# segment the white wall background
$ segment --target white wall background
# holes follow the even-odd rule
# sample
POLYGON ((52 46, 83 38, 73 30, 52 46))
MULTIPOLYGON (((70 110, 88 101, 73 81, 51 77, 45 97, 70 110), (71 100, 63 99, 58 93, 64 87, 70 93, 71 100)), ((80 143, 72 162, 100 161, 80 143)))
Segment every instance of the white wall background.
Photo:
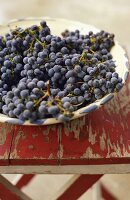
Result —
POLYGON ((47 16, 63 18, 71 19, 76 20, 95 25, 100 28, 115 33, 117 38, 121 44, 127 45, 129 43, 130 45, 130 0, 0 0, 0 23, 6 22, 11 19, 18 18, 23 18, 31 16, 47 16))

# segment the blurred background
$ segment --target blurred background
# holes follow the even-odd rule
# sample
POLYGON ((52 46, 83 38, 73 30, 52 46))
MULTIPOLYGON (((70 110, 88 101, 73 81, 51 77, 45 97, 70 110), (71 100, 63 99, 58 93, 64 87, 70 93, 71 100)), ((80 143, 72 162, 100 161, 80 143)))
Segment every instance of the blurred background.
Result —
MULTIPOLYGON (((68 0, 0 0, 0 24, 6 23, 12 19, 30 17, 48 16, 52 17, 65 18, 75 20, 94 25, 99 28, 111 32, 115 34, 118 41, 127 48, 127 50, 130 54, 130 27, 129 23, 130 17, 130 0, 68 0)), ((23 191, 30 195, 34 200, 54 200, 56 196, 56 193, 60 191, 64 184, 72 178, 72 175, 37 175, 30 184, 30 185, 23 189, 23 191)), ((114 194, 118 200, 130 200, 130 175, 105 175, 101 180, 114 194)), ((80 200, 92 200, 92 189, 91 189, 81 197, 80 200)), ((5 175, 8 179, 15 182, 15 175, 5 175)))
POLYGON ((0 0, 0 6, 1 10, 0 15, 0 23, 4 23, 10 20, 10 19, 19 18, 23 18, 31 16, 31 17, 46 16, 54 17, 71 19, 73 20, 77 20, 85 23, 92 24, 102 29, 115 33, 117 40, 122 44, 127 45, 130 41, 130 35, 129 37, 130 31, 129 21, 130 17, 130 0, 74 0, 0 0))

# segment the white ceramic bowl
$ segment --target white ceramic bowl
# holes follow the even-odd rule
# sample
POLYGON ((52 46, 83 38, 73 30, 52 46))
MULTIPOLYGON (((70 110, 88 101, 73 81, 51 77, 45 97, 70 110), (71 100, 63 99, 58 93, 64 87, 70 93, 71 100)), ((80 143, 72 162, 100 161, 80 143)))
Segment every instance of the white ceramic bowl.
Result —
MULTIPOLYGON (((95 33, 99 31, 99 29, 98 29, 93 26, 74 21, 64 20, 66 19, 59 19, 46 17, 42 17, 40 18, 30 18, 15 20, 10 21, 7 25, 0 26, 0 35, 4 35, 6 33, 10 31, 10 29, 14 29, 17 27, 15 26, 25 28, 35 24, 35 25, 39 25, 40 21, 44 19, 45 20, 46 20, 48 25, 51 29, 52 34, 60 36, 62 32, 66 29, 73 31, 77 29, 83 34, 85 34, 89 32, 89 31, 93 31, 95 33)), ((111 52, 113 56, 113 58, 116 62, 117 68, 116 66, 116 70, 119 75, 123 80, 123 84, 124 83, 128 77, 129 66, 128 59, 124 50, 118 43, 119 42, 115 41, 115 46, 112 48, 111 52)), ((74 115, 72 119, 75 119, 87 114, 92 111, 103 105, 113 98, 115 93, 112 93, 105 96, 101 99, 94 102, 74 112, 74 115)), ((11 118, 5 115, 1 114, 0 115, 0 122, 6 122, 14 124, 31 125, 44 125, 60 123, 59 121, 54 118, 50 118, 46 119, 38 120, 32 124, 30 124, 29 120, 24 122, 20 120, 15 118, 11 118)))

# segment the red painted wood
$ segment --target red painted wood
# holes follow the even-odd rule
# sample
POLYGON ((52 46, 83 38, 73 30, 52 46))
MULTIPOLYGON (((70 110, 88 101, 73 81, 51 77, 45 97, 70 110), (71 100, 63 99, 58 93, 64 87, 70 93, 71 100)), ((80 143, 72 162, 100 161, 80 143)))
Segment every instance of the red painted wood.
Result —
POLYGON ((14 134, 12 145, 10 156, 10 161, 11 165, 21 165, 36 165, 45 164, 56 165, 58 164, 59 148, 59 139, 58 134, 60 133, 56 131, 57 126, 51 125, 53 126, 16 126, 16 128, 14 134))
POLYGON ((4 177, 0 175, 0 200, 31 200, 31 198, 29 197, 17 188, 5 178, 4 177))
POLYGON ((1 183, 0 185, 0 199, 3 200, 21 200, 21 198, 17 197, 14 193, 13 195, 11 191, 8 191, 7 187, 6 189, 1 183))
POLYGON ((9 159, 8 161, 11 146, 11 142, 13 134, 13 126, 8 124, 2 123, 0 123, 0 166, 3 165, 8 165, 9 163, 9 159))
POLYGON ((114 195, 109 192, 103 184, 101 184, 101 193, 104 200, 117 200, 117 199, 114 195))
POLYGON ((130 77, 129 80, 122 90, 108 103, 97 110, 90 113, 83 118, 78 119, 69 123, 63 127, 63 133, 60 142, 60 165, 69 164, 99 164, 126 163, 130 163, 130 77))
MULTIPOLYGON (((16 184, 15 186, 20 189, 25 186, 27 186, 30 182, 35 176, 35 174, 24 174, 19 180, 16 184)), ((102 197, 106 200, 117 200, 106 188, 103 184, 99 184, 101 185, 101 191, 102 197)), ((81 181, 81 186, 83 184, 81 181)))
POLYGON ((68 200, 66 199, 76 200, 85 192, 97 181, 101 178, 102 175, 82 175, 77 179, 76 180, 62 195, 57 198, 57 200, 68 200))
POLYGON ((20 189, 25 186, 28 185, 30 181, 34 178, 35 174, 26 174, 22 176, 18 181, 15 186, 20 189))
POLYGON ((103 165, 114 164, 129 164, 130 162, 130 158, 125 157, 127 158, 119 157, 121 158, 114 157, 112 158, 102 158, 88 159, 90 158, 86 159, 85 158, 83 159, 79 158, 79 159, 74 158, 72 159, 68 158, 70 159, 65 158, 67 159, 62 159, 61 161, 61 165, 69 165, 67 164, 76 165, 96 165, 94 164, 98 165, 102 165, 105 164, 103 165))

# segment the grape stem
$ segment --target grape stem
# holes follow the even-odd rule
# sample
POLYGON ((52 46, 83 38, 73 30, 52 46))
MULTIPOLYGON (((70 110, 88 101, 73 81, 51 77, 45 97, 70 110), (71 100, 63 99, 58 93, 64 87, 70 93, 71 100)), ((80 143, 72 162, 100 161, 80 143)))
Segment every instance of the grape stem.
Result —
POLYGON ((34 106, 36 107, 44 98, 48 96, 48 91, 47 91, 44 96, 43 96, 36 102, 34 106))

